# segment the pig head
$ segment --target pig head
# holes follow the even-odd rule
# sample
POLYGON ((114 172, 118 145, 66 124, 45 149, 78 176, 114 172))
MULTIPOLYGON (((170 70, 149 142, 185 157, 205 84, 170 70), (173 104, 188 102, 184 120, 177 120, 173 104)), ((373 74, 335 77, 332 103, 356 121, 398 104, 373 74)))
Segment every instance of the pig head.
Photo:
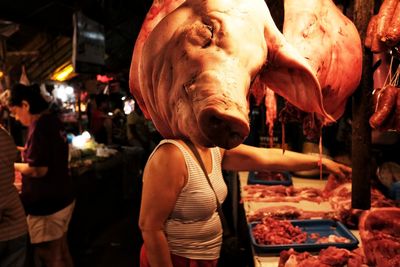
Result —
POLYGON ((321 90, 317 79, 307 62, 294 48, 289 45, 276 27, 264 0, 214 0, 210 1, 190 0, 185 2, 179 1, 155 2, 145 20, 134 49, 130 75, 130 83, 131 91, 146 116, 151 119, 158 130, 165 138, 189 138, 192 142, 208 147, 217 146, 229 149, 241 144, 250 132, 248 95, 252 83, 259 74, 266 86, 279 94, 296 106, 308 112, 315 112, 328 119, 332 119, 323 109, 321 90), (167 9, 173 12, 159 12, 167 9))

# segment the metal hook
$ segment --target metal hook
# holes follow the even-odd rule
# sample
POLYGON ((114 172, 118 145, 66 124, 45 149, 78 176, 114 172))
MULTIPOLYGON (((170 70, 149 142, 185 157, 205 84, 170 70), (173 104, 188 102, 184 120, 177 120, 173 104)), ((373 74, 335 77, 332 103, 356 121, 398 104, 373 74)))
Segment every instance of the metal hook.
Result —
POLYGON ((400 46, 397 46, 390 49, 390 55, 394 57, 395 58, 400 60, 400 46))

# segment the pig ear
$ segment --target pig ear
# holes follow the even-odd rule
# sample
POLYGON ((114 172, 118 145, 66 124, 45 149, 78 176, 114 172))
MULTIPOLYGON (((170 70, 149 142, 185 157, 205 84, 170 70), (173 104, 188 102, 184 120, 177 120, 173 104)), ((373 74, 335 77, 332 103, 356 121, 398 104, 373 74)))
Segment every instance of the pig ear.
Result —
POLYGON ((260 73, 260 81, 276 93, 280 95, 296 107, 306 112, 315 113, 322 117, 325 123, 336 121, 325 110, 323 106, 323 99, 320 85, 316 76, 311 69, 311 67, 304 57, 301 56, 297 50, 287 42, 282 34, 277 29, 274 32, 276 38, 268 38, 271 40, 266 40, 268 44, 268 56, 266 64, 260 73), (270 41, 274 39, 274 44, 270 41))

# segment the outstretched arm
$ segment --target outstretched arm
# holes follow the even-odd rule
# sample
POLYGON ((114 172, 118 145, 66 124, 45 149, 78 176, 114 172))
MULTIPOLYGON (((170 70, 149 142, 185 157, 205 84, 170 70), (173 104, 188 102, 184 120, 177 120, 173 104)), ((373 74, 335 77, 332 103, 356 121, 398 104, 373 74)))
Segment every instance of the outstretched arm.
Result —
POLYGON ((286 150, 284 153, 282 149, 274 148, 262 148, 250 146, 242 144, 230 150, 223 150, 223 157, 222 166, 224 170, 241 171, 297 171, 314 169, 319 167, 320 161, 322 164, 322 169, 340 177, 344 177, 351 174, 351 168, 347 166, 325 158, 321 161, 319 156, 310 155, 286 150))

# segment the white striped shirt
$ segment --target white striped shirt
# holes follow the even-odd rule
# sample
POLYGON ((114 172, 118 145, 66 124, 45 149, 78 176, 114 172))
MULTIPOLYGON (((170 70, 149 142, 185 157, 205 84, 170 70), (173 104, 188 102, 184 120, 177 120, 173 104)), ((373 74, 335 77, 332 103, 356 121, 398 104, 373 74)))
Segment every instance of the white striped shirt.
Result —
POLYGON ((14 185, 14 162, 17 156, 17 150, 12 138, 0 125, 0 241, 10 240, 21 236, 27 233, 27 229, 25 213, 20 199, 17 190, 14 185))
MULTIPOLYGON (((171 253, 180 256, 193 259, 213 260, 218 258, 222 241, 222 228, 220 219, 217 210, 215 195, 210 186, 199 164, 191 155, 186 148, 176 141, 170 139, 161 141, 157 148, 164 143, 171 143, 177 146, 183 154, 186 164, 188 175, 187 182, 179 195, 173 211, 167 221, 165 227, 165 231, 171 253)), ((218 196, 220 204, 225 200, 227 193, 227 187, 223 179, 221 167, 221 155, 218 147, 211 148, 212 160, 212 170, 209 177, 218 196)))

